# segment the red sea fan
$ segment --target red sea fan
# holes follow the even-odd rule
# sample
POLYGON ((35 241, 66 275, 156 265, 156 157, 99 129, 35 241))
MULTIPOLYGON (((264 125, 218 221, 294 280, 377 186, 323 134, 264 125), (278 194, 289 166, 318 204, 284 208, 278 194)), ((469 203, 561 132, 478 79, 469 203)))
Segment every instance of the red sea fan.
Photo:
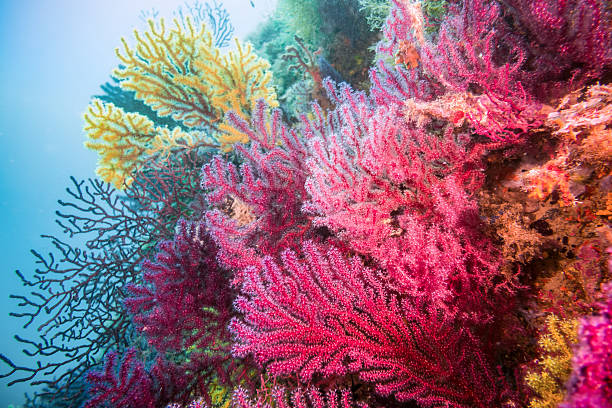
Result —
POLYGON ((304 182, 306 178, 305 161, 306 149, 296 132, 282 123, 280 110, 275 109, 269 114, 265 101, 259 100, 256 105, 250 125, 232 112, 227 115, 228 122, 238 131, 244 133, 250 139, 250 146, 236 145, 235 149, 244 160, 239 168, 229 161, 217 156, 202 168, 202 186, 206 191, 206 198, 210 204, 219 208, 206 212, 207 226, 220 249, 219 259, 223 265, 235 269, 240 269, 252 263, 257 254, 274 254, 284 247, 291 247, 299 243, 309 224, 307 219, 301 212, 301 206, 305 196, 304 182), (248 215, 241 217, 236 216, 237 208, 248 215))
POLYGON ((225 327, 231 316, 231 305, 232 299, 229 287, 229 273, 218 266, 215 260, 216 248, 202 223, 190 223, 180 220, 174 240, 159 244, 155 262, 145 261, 143 265, 144 280, 153 286, 137 285, 129 285, 128 289, 132 295, 124 301, 137 327, 144 333, 150 344, 160 351, 182 351, 193 346, 197 348, 206 348, 214 344, 215 340, 226 338, 225 327))
POLYGON ((416 400, 423 407, 441 406, 456 407, 496 407, 505 393, 499 386, 496 376, 481 351, 478 342, 465 326, 456 325, 442 313, 412 302, 391 289, 395 284, 381 272, 364 267, 358 257, 347 258, 335 247, 324 248, 307 241, 303 247, 303 257, 290 250, 284 251, 281 266, 270 257, 265 257, 258 266, 249 267, 245 272, 242 294, 235 302, 235 307, 245 316, 233 320, 230 327, 237 340, 232 351, 237 357, 252 354, 257 362, 265 366, 271 375, 297 375, 301 381, 307 382, 317 378, 359 373, 361 380, 375 384, 375 391, 383 396, 392 395, 400 401, 416 400))
POLYGON ((422 298, 452 314, 459 314, 479 319, 488 313, 483 303, 491 299, 482 292, 493 287, 492 280, 499 278, 492 244, 479 231, 481 226, 476 201, 469 196, 481 183, 479 148, 466 145, 460 137, 448 132, 442 137, 428 133, 405 122, 395 106, 371 107, 363 96, 343 88, 336 97, 340 104, 327 121, 319 120, 304 126, 311 152, 308 163, 311 174, 305 185, 312 198, 302 208, 315 216, 313 224, 328 227, 358 253, 370 255, 394 277, 405 293, 422 298))
POLYGON ((533 93, 543 98, 555 98, 579 88, 589 81, 598 78, 612 67, 612 32, 610 28, 610 9, 606 1, 598 0, 504 0, 501 17, 496 25, 498 38, 507 38, 522 43, 522 47, 526 50, 528 59, 525 68, 521 74, 526 81, 530 80, 533 93), (506 26, 502 22, 510 22, 506 26))
POLYGON ((287 398, 287 390, 282 387, 274 387, 269 394, 265 393, 260 395, 254 399, 250 398, 247 392, 241 386, 234 391, 233 400, 233 408, 269 408, 273 406, 280 408, 353 408, 353 407, 366 408, 369 406, 364 403, 355 403, 352 398, 350 391, 346 389, 339 390, 331 389, 323 396, 320 390, 313 387, 307 389, 297 388, 291 392, 291 399, 287 398))
POLYGON ((135 325, 160 356, 151 371, 160 387, 159 401, 184 401, 193 394, 207 396, 208 386, 216 376, 221 384, 231 384, 244 374, 245 367, 237 365, 230 355, 230 335, 227 326, 233 314, 229 272, 219 267, 216 262, 216 246, 208 234, 203 223, 190 223, 181 219, 178 224, 174 240, 159 244, 155 262, 147 261, 143 264, 144 278, 149 285, 128 285, 131 296, 124 300, 128 310, 132 315, 135 325))
POLYGON ((110 406, 114 408, 156 408, 153 381, 145 369, 143 364, 136 359, 136 349, 129 349, 117 371, 117 363, 118 353, 110 352, 106 357, 105 365, 103 371, 92 371, 87 374, 87 380, 91 385, 89 392, 93 397, 85 404, 85 408, 100 408, 110 406))
POLYGON ((489 138, 494 142, 513 143, 523 139, 528 130, 539 126, 545 118, 541 109, 544 104, 608 72, 612 66, 612 34, 610 30, 610 10, 602 0, 515 0, 499 1, 469 0, 449 5, 437 35, 425 35, 423 31, 424 15, 417 3, 395 0, 383 31, 384 37, 377 48, 380 55, 395 58, 397 64, 391 68, 381 63, 370 73, 373 85, 372 93, 379 104, 400 103, 411 97, 418 102, 428 101, 430 93, 416 90, 436 89, 435 96, 447 92, 447 100, 453 97, 470 101, 470 107, 460 113, 470 121, 476 132, 489 138), (401 63, 404 48, 418 56, 418 64, 411 64, 409 70, 401 63))
POLYGON ((385 37, 377 48, 382 55, 396 56, 402 44, 411 43, 419 56, 419 65, 410 74, 412 81, 397 82, 393 79, 406 70, 401 64, 384 70, 382 65, 371 73, 374 85, 373 94, 393 95, 398 93, 411 94, 419 101, 428 100, 416 92, 405 92, 416 87, 416 78, 430 83, 421 89, 437 89, 436 94, 457 94, 472 101, 470 108, 462 112, 470 121, 476 131, 495 142, 515 142, 531 128, 539 125, 544 118, 539 113, 540 106, 531 95, 530 89, 522 80, 522 70, 526 57, 526 52, 519 43, 511 38, 500 39, 495 35, 500 16, 500 5, 496 2, 485 2, 481 0, 467 0, 461 6, 455 5, 450 6, 436 38, 428 38, 422 33, 424 17, 420 9, 410 2, 395 1, 384 31, 385 37), (498 49, 505 49, 504 59, 498 55, 498 49))

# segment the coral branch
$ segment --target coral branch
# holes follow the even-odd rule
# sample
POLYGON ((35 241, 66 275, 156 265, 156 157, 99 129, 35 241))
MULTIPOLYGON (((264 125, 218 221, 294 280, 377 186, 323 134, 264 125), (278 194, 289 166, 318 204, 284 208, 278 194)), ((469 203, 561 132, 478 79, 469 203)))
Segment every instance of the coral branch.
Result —
POLYGON ((250 264, 257 252, 265 254, 277 253, 280 248, 296 245, 304 234, 309 224, 300 209, 305 196, 304 183, 306 176, 305 161, 306 149, 295 130, 289 129, 281 120, 281 112, 277 110, 267 113, 268 107, 262 99, 257 104, 250 124, 234 113, 228 114, 228 121, 235 130, 251 140, 250 147, 239 145, 235 148, 244 160, 240 168, 218 156, 202 168, 202 187, 207 191, 206 198, 211 205, 221 207, 225 204, 227 210, 215 209, 207 212, 207 225, 220 248, 219 258, 224 265, 237 269, 250 264), (245 207, 250 215, 246 217, 236 217, 238 207, 245 207))
POLYGON ((303 248, 303 256, 287 249, 282 256, 282 265, 277 264, 271 257, 265 257, 260 264, 246 269, 241 295, 234 303, 245 318, 233 320, 230 327, 236 338, 233 353, 238 356, 251 355, 273 375, 297 374, 301 381, 309 381, 318 375, 326 377, 358 373, 363 381, 374 383, 377 394, 394 395, 399 401, 416 400, 421 406, 494 407, 505 394, 496 384, 496 376, 479 350, 479 345, 467 328, 454 326, 443 313, 429 311, 392 291, 394 283, 381 272, 364 267, 357 257, 348 258, 333 247, 325 249, 307 241, 303 248))

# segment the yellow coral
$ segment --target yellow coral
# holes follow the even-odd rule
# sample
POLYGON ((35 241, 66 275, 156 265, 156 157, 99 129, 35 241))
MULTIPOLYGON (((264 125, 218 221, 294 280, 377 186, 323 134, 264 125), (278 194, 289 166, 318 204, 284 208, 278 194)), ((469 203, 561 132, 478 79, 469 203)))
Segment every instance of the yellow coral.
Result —
POLYGON ((578 319, 560 319, 554 315, 549 315, 546 321, 548 333, 541 336, 538 342, 543 352, 542 358, 538 361, 539 371, 527 373, 526 380, 527 384, 534 390, 538 397, 531 400, 529 406, 533 408, 553 408, 563 401, 565 392, 563 385, 571 375, 572 344, 577 343, 578 319))
MULTIPOLYGON (((211 126, 218 130, 226 112, 232 110, 245 119, 250 118, 253 102, 262 97, 272 106, 277 106, 276 96, 271 83, 271 75, 268 62, 254 55, 250 45, 244 47, 236 39, 236 50, 224 55, 214 46, 211 34, 203 24, 197 31, 188 18, 183 25, 174 19, 174 28, 168 31, 162 19, 158 25, 149 20, 149 30, 143 34, 135 31, 136 45, 132 49, 123 38, 123 52, 116 51, 123 66, 115 71, 114 75, 121 80, 121 88, 136 92, 136 97, 149 105, 161 116, 170 115, 189 127, 200 127, 211 126)), ((219 141, 226 150, 235 142, 247 142, 243 137, 238 138, 231 132, 225 131, 219 137, 219 141)))
POLYGON ((131 175, 138 166, 143 154, 148 147, 148 143, 155 136, 155 128, 153 122, 146 117, 136 113, 127 113, 111 103, 105 103, 95 98, 89 106, 84 118, 86 123, 84 128, 89 140, 85 142, 85 146, 97 152, 100 156, 96 172, 102 179, 120 189, 131 183, 131 175))
POLYGON ((231 404, 233 392, 233 390, 230 386, 220 384, 220 382, 216 376, 209 386, 209 392, 213 408, 229 408, 231 404))
POLYGON ((172 130, 165 128, 157 128, 156 135, 151 141, 150 146, 145 152, 146 155, 155 157, 159 160, 165 160, 171 155, 173 150, 192 150, 199 146, 214 147, 219 147, 209 135, 204 132, 193 131, 189 132, 185 132, 178 127, 172 130))
POLYGON ((84 129, 88 138, 84 145, 100 154, 96 171, 102 180, 112 184, 119 190, 131 184, 133 173, 139 169, 145 159, 154 157, 158 160, 166 160, 175 149, 192 149, 198 146, 217 147, 204 132, 184 132, 178 127, 170 130, 164 127, 155 127, 153 122, 146 117, 137 113, 127 113, 113 104, 94 99, 84 115, 85 125, 84 129))

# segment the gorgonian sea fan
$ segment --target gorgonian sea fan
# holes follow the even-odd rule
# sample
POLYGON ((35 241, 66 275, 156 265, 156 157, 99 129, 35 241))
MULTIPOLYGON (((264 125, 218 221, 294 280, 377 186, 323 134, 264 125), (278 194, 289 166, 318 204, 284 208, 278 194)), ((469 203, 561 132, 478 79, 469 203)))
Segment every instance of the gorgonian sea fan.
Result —
POLYGON ((59 200, 60 207, 56 221, 63 231, 64 236, 48 236, 53 250, 46 255, 33 250, 38 268, 32 276, 19 274, 25 286, 32 288, 32 295, 13 295, 24 309, 11 314, 28 319, 25 325, 36 324, 39 339, 16 338, 26 345, 27 352, 31 357, 46 356, 40 363, 24 367, 18 366, 0 353, 0 358, 12 369, 1 376, 18 376, 13 382, 29 381, 50 386, 37 392, 32 401, 38 405, 62 392, 69 391, 80 397, 84 373, 97 364, 92 355, 103 355, 113 349, 122 349, 131 337, 131 323, 122 303, 125 285, 139 278, 143 259, 150 255, 155 243, 172 237, 178 218, 200 218, 202 213, 199 201, 199 172, 195 169, 200 168, 206 156, 187 149, 175 152, 166 162, 149 161, 134 175, 134 180, 122 196, 110 185, 97 180, 79 181, 73 178, 67 190, 69 200, 59 200))
POLYGON ((515 43, 504 44, 508 57, 501 60, 495 53, 499 44, 494 28, 499 16, 499 5, 495 2, 484 3, 480 0, 467 0, 460 8, 456 5, 450 6, 436 39, 426 37, 423 32, 424 17, 419 7, 412 2, 394 1, 394 6, 387 20, 384 31, 385 36, 378 46, 378 51, 384 56, 397 58, 408 46, 418 57, 416 65, 408 71, 399 63, 392 67, 388 67, 381 63, 370 73, 374 84, 372 93, 381 103, 384 95, 404 94, 419 101, 428 100, 431 93, 415 92, 416 89, 432 89, 437 97, 445 93, 468 94, 473 101, 470 108, 460 112, 467 116, 477 133, 484 135, 496 142, 514 142, 530 128, 538 125, 541 118, 537 114, 539 107, 521 81, 519 73, 525 58, 525 51, 515 43), (395 80, 402 77, 409 79, 402 81, 395 80), (424 83, 429 86, 418 85, 424 83))
POLYGON ((181 219, 177 226, 177 232, 174 239, 160 243, 154 261, 147 260, 143 263, 144 279, 149 285, 127 285, 131 295, 124 302, 132 316, 137 328, 145 335, 149 343, 160 351, 182 351, 191 347, 205 348, 225 337, 224 333, 226 324, 230 319, 232 298, 229 286, 229 272, 220 268, 215 261, 216 248, 212 239, 208 236, 204 225, 198 222, 190 223, 181 219))
POLYGON ((209 385, 214 378, 222 385, 231 384, 235 377, 244 375, 244 367, 238 367, 230 355, 230 336, 227 326, 233 314, 232 307, 233 295, 230 288, 230 272, 221 268, 216 261, 217 248, 206 230, 204 223, 179 220, 174 240, 161 242, 158 246, 158 252, 154 261, 143 262, 144 280, 150 285, 128 285, 131 296, 124 300, 128 310, 132 315, 135 325, 162 358, 169 358, 168 362, 156 363, 157 376, 164 384, 166 376, 183 377, 179 386, 173 381, 175 391, 170 391, 167 398, 177 401, 195 393, 201 396, 207 395, 209 385), (180 356, 170 360, 171 355, 180 356))
POLYGON ((234 391, 233 400, 233 408, 267 408, 273 406, 281 408, 352 408, 354 407, 365 408, 369 406, 364 403, 355 403, 349 390, 345 389, 330 389, 323 395, 321 391, 313 386, 307 389, 299 388, 293 389, 290 393, 290 398, 288 398, 286 389, 282 387, 276 386, 269 392, 259 394, 256 398, 251 398, 244 388, 239 387, 234 391))
POLYGON ((545 118, 541 110, 542 105, 601 76, 612 67, 612 33, 609 28, 611 11, 602 0, 518 0, 500 1, 468 0, 448 5, 438 35, 426 35, 423 30, 425 19, 418 2, 395 0, 383 31, 384 37, 377 47, 380 56, 396 59, 394 67, 379 61, 378 67, 371 71, 372 93, 379 104, 402 103, 402 99, 414 98, 419 102, 428 101, 432 94, 424 90, 435 90, 434 97, 445 93, 454 94, 470 101, 471 106, 459 113, 464 114, 477 132, 496 142, 519 142, 529 129, 539 126, 545 118), (405 49, 413 53, 414 63, 407 69, 402 62, 405 49))
POLYGON ((511 39, 520 44, 526 51, 528 59, 520 74, 533 90, 532 92, 542 98, 554 98, 582 86, 587 82, 599 77, 612 67, 612 33, 610 29, 611 13, 609 2, 598 0, 507 0, 502 3, 501 16, 496 22, 497 34, 500 40, 504 38, 511 39))
POLYGON ((574 353, 573 362, 573 372, 568 383, 569 384, 568 399, 559 407, 566 408, 595 408, 612 407, 612 284, 609 283, 602 288, 608 297, 601 305, 600 313, 581 319, 578 334, 578 344, 574 353))
POLYGON ((240 269, 255 261, 257 254, 276 254, 281 248, 296 246, 308 228, 308 220, 301 212, 301 206, 306 194, 304 187, 306 176, 305 162, 306 148, 296 132, 282 122, 280 109, 271 110, 263 100, 259 100, 255 107, 250 124, 232 112, 227 115, 227 122, 239 133, 243 133, 251 141, 249 145, 236 144, 235 149, 243 160, 239 167, 218 155, 202 168, 202 188, 206 191, 205 196, 210 205, 217 207, 206 213, 207 227, 220 249, 218 258, 222 265, 235 269, 240 269), (241 208, 246 215, 239 217, 236 213, 241 208), (228 210, 222 211, 228 202, 232 204, 228 210))
POLYGON ((87 374, 87 380, 90 385, 89 394, 94 396, 85 404, 85 408, 99 408, 109 406, 116 408, 156 408, 153 381, 145 369, 143 363, 136 358, 136 349, 129 349, 117 368, 118 353, 113 351, 107 354, 103 370, 97 371, 92 371, 87 374))
MULTIPOLYGON (((492 244, 481 232, 477 204, 471 195, 480 185, 482 178, 479 147, 469 145, 463 136, 453 134, 450 130, 440 137, 407 123, 396 105, 374 107, 363 94, 353 92, 346 86, 337 91, 330 90, 339 107, 326 119, 317 114, 314 120, 303 119, 303 132, 309 140, 310 155, 308 162, 310 174, 305 186, 311 197, 302 208, 314 216, 313 223, 330 229, 358 253, 370 255, 391 274, 405 293, 426 299, 435 306, 445 308, 450 315, 460 314, 479 319, 488 313, 484 304, 493 298, 485 295, 484 291, 492 288, 492 280, 499 277, 492 244)), ((510 283, 501 279, 498 283, 510 283)))
POLYGON ((295 374, 303 383, 319 378, 358 373, 362 381, 374 384, 376 392, 384 396, 393 395, 400 401, 416 400, 421 406, 484 407, 496 406, 505 395, 479 344, 467 327, 455 324, 444 314, 412 301, 393 290, 394 282, 379 271, 365 267, 357 256, 348 257, 334 247, 324 247, 305 241, 302 254, 287 250, 282 254, 282 265, 270 257, 264 257, 259 265, 245 269, 241 296, 236 299, 235 306, 244 316, 231 321, 230 328, 235 335, 234 356, 251 355, 274 376, 295 374))

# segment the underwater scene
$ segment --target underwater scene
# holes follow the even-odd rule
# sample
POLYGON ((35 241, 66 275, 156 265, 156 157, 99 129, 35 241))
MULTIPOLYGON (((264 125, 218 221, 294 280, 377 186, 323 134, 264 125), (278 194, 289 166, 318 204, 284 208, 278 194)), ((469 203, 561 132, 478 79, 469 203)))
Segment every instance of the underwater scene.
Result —
POLYGON ((0 179, 3 219, 3 332, 0 352, 1 408, 350 408, 354 407, 551 408, 612 408, 612 2, 604 0, 206 0, 77 2, 40 0, 33 2, 1 2, 4 99, 0 102, 0 134, 7 146, 0 179))

